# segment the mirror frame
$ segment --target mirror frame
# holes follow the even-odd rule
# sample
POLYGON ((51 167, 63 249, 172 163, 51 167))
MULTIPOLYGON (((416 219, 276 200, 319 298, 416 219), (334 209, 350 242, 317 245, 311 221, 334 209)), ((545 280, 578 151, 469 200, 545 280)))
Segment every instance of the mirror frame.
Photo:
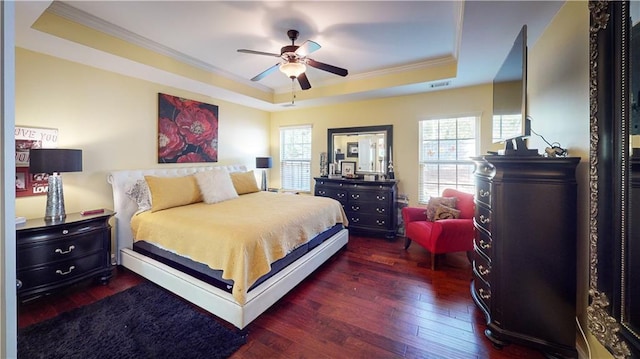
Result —
MULTIPOLYGON (((333 136, 336 135, 352 133, 373 133, 386 132, 385 140, 387 163, 390 153, 393 157, 392 151, 393 139, 393 125, 380 125, 376 126, 365 126, 357 127, 335 128, 331 128, 327 130, 327 154, 330 161, 333 160, 333 151, 334 147, 333 140, 333 136)), ((384 171, 385 176, 389 176, 389 167, 387 166, 384 171)), ((356 171, 356 173, 372 173, 370 172, 360 172, 356 171)))
POLYGON ((617 358, 625 358, 640 355, 640 338, 626 320, 628 305, 625 290, 628 273, 628 260, 625 256, 629 238, 630 209, 628 205, 630 184, 629 149, 630 145, 629 56, 630 31, 629 2, 589 1, 590 21, 590 171, 589 182, 590 208, 589 231, 589 304, 587 308, 588 327, 593 335, 617 358))

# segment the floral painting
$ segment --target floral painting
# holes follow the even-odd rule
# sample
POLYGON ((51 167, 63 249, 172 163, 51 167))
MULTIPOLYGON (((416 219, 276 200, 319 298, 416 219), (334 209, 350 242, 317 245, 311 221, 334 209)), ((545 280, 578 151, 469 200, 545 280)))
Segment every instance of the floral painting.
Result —
POLYGON ((218 162, 218 106, 159 93, 158 130, 158 163, 218 162))

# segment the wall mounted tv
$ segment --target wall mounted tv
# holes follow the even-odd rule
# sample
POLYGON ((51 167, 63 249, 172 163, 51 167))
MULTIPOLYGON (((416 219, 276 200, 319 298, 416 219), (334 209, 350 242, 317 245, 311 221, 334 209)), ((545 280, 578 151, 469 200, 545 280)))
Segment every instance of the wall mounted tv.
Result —
POLYGON ((493 104, 492 139, 494 143, 501 142, 517 137, 524 136, 530 136, 530 124, 526 117, 527 58, 527 26, 524 25, 515 40, 505 60, 493 80, 493 104))

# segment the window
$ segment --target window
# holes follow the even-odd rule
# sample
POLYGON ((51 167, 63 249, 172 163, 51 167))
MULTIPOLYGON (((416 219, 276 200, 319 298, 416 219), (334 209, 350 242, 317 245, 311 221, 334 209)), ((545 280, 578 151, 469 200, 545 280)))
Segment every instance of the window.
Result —
POLYGON ((440 195, 445 188, 454 188, 465 192, 474 193, 475 189, 473 174, 474 165, 470 158, 476 155, 476 128, 480 117, 474 116, 466 116, 468 117, 440 118, 419 121, 419 192, 418 199, 419 203, 427 203, 430 197, 440 195))
POLYGON ((312 128, 309 124, 305 126, 287 127, 280 128, 280 162, 281 188, 287 190, 310 191, 311 179, 310 171, 311 165, 311 150, 312 128))

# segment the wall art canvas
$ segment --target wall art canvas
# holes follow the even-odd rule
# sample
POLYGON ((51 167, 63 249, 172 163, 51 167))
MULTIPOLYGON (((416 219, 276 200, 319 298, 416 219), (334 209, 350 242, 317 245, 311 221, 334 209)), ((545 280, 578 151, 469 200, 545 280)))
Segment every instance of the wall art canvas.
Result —
POLYGON ((46 194, 48 189, 48 174, 44 173, 29 173, 29 150, 32 148, 57 148, 58 133, 58 129, 16 126, 14 132, 15 146, 16 180, 15 178, 16 197, 22 197, 46 194))
POLYGON ((158 93, 158 163, 183 163, 218 162, 218 106, 165 94, 158 93))

